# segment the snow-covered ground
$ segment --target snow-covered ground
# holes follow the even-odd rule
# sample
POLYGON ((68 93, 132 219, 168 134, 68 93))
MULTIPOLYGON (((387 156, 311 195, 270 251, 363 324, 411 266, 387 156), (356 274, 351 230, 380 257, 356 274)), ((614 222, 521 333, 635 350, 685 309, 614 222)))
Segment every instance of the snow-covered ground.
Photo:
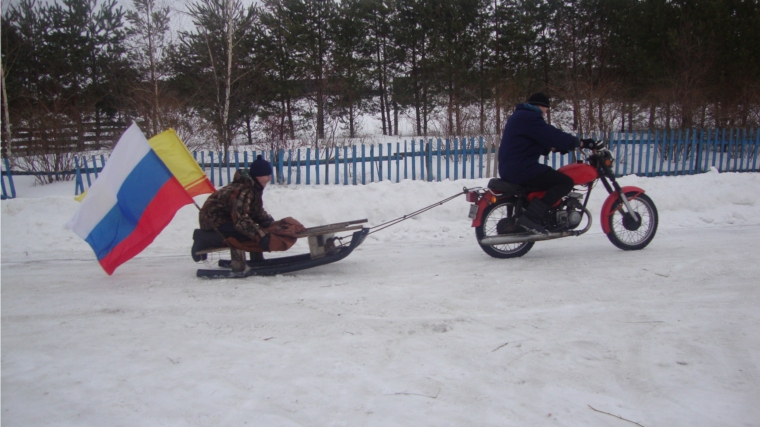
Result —
MULTIPOLYGON (((195 206, 184 207, 152 246, 108 277, 100 268, 87 244, 63 227, 77 208, 71 183, 36 188, 18 181, 22 198, 2 202, 2 424, 6 426, 624 426, 760 426, 760 191, 760 174, 711 173, 695 176, 621 179, 621 184, 642 186, 659 207, 660 226, 654 241, 644 251, 624 252, 612 246, 597 225, 585 236, 538 243, 525 257, 506 261, 488 257, 476 244, 463 197, 369 237, 349 258, 335 264, 276 277, 210 281, 197 278, 188 253, 197 215, 195 206)), ((368 217, 370 226, 403 215, 472 186, 485 185, 485 179, 437 183, 378 183, 366 186, 270 187, 265 194, 265 204, 274 217, 293 216, 308 226, 368 217)), ((601 187, 592 198, 591 211, 597 215, 604 197, 601 187)), ((290 251, 305 252, 304 241, 290 251)))

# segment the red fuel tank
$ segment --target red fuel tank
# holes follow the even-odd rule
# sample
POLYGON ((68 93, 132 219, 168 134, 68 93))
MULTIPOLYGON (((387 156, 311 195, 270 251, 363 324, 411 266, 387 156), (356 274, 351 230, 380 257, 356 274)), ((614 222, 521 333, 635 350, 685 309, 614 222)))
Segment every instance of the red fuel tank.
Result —
POLYGON ((584 163, 574 163, 563 166, 557 170, 571 177, 576 185, 586 184, 598 178, 598 171, 593 167, 584 163))

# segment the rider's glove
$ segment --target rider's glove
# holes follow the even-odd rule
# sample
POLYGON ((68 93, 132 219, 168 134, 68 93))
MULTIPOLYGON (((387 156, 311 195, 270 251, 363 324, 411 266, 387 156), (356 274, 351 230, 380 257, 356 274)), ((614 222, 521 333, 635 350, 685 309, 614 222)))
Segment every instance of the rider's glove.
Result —
POLYGON ((586 139, 581 139, 581 145, 579 145, 583 148, 591 149, 595 149, 599 148, 603 146, 603 142, 601 141, 597 141, 593 139, 588 138, 586 139))

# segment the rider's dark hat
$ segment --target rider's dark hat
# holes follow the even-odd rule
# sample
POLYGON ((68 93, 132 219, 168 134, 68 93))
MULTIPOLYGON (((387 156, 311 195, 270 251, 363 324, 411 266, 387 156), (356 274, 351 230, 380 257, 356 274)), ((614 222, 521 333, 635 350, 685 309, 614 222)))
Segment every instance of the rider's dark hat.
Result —
POLYGON ((272 175, 272 168, 271 164, 267 161, 263 159, 261 155, 258 155, 256 160, 251 164, 250 169, 250 176, 252 177, 267 176, 272 175))
POLYGON ((532 105, 541 106, 548 108, 550 108, 550 101, 547 95, 541 92, 531 94, 527 102, 532 105))

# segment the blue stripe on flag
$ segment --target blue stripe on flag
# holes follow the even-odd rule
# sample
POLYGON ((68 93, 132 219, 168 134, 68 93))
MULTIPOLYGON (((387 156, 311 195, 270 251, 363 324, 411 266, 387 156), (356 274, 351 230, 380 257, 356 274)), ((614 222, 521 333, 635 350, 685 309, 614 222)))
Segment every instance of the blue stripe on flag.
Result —
POLYGON ((117 203, 95 227, 85 240, 90 244, 99 260, 108 255, 110 251, 134 231, 146 208, 166 182, 172 177, 171 173, 152 149, 146 155, 127 176, 117 195, 117 203))

